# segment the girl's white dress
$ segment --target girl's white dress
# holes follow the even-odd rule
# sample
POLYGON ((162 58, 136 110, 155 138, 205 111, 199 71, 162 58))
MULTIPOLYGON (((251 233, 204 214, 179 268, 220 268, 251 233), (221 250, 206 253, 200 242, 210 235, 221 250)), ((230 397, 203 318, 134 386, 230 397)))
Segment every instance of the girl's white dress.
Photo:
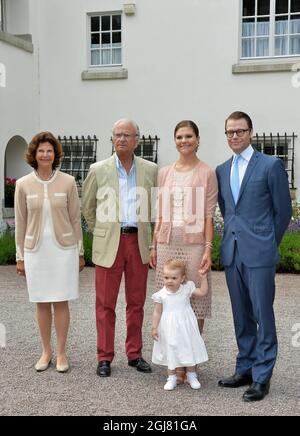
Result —
POLYGON ((199 331, 197 320, 190 303, 190 299, 195 288, 195 285, 191 280, 186 283, 181 285, 175 293, 168 291, 166 287, 157 292, 152 295, 154 302, 163 304, 163 310, 158 328, 158 332, 159 340, 154 342, 152 357, 152 362, 159 365, 163 365, 168 367, 168 369, 173 370, 177 367, 182 367, 193 366, 208 360, 206 348, 199 331))

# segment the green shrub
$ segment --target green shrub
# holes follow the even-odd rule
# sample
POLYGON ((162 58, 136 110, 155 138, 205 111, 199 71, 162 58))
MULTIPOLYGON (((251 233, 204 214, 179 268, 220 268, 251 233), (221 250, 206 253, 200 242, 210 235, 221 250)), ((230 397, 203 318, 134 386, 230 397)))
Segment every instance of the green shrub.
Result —
POLYGON ((284 236, 279 248, 280 260, 277 266, 277 272, 285 272, 300 273, 300 233, 291 233, 287 232, 284 236))
POLYGON ((225 269, 224 268, 221 263, 220 260, 220 249, 222 238, 222 236, 218 234, 216 234, 213 241, 212 258, 212 269, 217 271, 221 271, 225 269))
MULTIPOLYGON (((296 233, 286 232, 281 243, 279 248, 280 260, 277 266, 277 272, 286 273, 296 273, 300 274, 300 232, 296 233)), ((0 236, 0 265, 4 265, 15 264, 15 247, 14 234, 6 234, 0 236)), ((212 270, 220 271, 224 269, 220 261, 220 248, 222 236, 218 234, 216 234, 213 241, 212 260, 212 270)), ((84 230, 83 234, 83 238, 85 253, 86 266, 93 266, 92 259, 92 235, 84 230)))
POLYGON ((92 237, 91 233, 83 231, 83 239, 85 254, 85 258, 86 266, 94 266, 94 265, 92 261, 92 237))
POLYGON ((5 234, 1 236, 0 237, 0 265, 4 265, 15 264, 15 242, 14 235, 9 234, 5 234))

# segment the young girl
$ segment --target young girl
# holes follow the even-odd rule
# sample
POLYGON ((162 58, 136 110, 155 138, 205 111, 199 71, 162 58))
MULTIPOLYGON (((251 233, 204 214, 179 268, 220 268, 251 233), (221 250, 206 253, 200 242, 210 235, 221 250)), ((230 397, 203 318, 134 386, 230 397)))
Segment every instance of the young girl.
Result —
POLYGON ((155 341, 154 344, 152 358, 153 363, 168 367, 168 377, 167 382, 164 386, 164 390, 174 390, 177 384, 176 379, 175 368, 180 367, 187 367, 187 381, 193 389, 199 389, 201 386, 197 378, 196 369, 196 364, 203 362, 208 360, 206 349, 198 327, 197 320, 190 304, 190 299, 192 295, 195 297, 202 297, 206 295, 208 291, 207 275, 201 275, 201 288, 196 288, 192 281, 185 282, 185 266, 182 261, 171 259, 164 264, 164 287, 159 291, 153 294, 152 298, 155 303, 152 325, 152 336, 155 341))

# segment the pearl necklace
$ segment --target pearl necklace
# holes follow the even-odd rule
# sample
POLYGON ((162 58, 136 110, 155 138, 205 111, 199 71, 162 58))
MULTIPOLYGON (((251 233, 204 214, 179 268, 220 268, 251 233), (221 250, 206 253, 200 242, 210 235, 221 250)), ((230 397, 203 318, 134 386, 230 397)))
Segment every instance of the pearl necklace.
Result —
POLYGON ((55 172, 56 171, 52 171, 51 175, 46 179, 44 179, 39 175, 37 171, 36 172, 37 177, 43 181, 49 181, 53 176, 55 172))

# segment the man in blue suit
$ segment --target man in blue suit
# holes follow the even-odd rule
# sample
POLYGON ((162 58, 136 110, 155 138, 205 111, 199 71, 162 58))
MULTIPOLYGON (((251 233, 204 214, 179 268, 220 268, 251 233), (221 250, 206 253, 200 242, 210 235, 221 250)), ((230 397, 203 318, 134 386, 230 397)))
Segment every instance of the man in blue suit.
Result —
POLYGON ((226 120, 225 127, 228 143, 233 152, 233 157, 218 167, 216 171, 219 185, 219 205, 224 221, 224 233, 221 249, 221 261, 225 268, 227 285, 229 290, 233 314, 236 338, 239 350, 236 361, 236 367, 234 375, 219 381, 219 386, 233 388, 250 385, 242 397, 246 402, 262 400, 269 392, 270 382, 277 355, 277 339, 273 305, 275 294, 275 269, 278 258, 278 246, 289 223, 292 212, 287 173, 281 160, 258 152, 251 145, 253 131, 252 122, 249 116, 242 112, 234 112, 226 120))

